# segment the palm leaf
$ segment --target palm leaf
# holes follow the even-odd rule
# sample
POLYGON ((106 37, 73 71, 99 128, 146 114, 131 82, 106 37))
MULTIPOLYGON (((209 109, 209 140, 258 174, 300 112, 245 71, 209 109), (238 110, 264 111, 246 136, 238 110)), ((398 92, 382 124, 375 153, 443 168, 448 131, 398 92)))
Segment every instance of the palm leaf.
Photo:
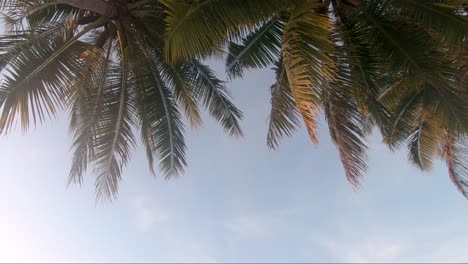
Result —
POLYGON ((318 92, 321 85, 326 83, 334 78, 333 68, 333 61, 328 55, 333 48, 333 43, 329 40, 329 35, 331 28, 331 23, 328 17, 316 13, 316 9, 319 5, 314 1, 305 1, 302 5, 296 7, 285 26, 282 44, 282 54, 284 67, 286 72, 290 87, 298 109, 305 123, 312 142, 317 143, 317 127, 316 116, 319 112, 318 92))
POLYGON ((190 59, 196 56, 205 56, 213 53, 213 48, 225 42, 226 38, 233 40, 239 37, 252 26, 264 21, 284 8, 287 2, 262 0, 250 1, 246 0, 232 1, 209 0, 195 1, 190 2, 173 0, 164 0, 160 2, 166 7, 166 47, 165 45, 166 58, 171 61, 182 59, 190 59))
POLYGON ((109 70, 112 66, 110 59, 112 44, 109 40, 107 47, 107 51, 100 49, 96 49, 98 58, 91 60, 85 60, 85 68, 79 79, 73 86, 71 90, 71 106, 70 129, 73 133, 72 155, 72 164, 69 175, 68 183, 82 183, 83 175, 87 168, 89 163, 96 159, 94 152, 93 139, 95 135, 99 120, 99 116, 103 114, 105 110, 104 94, 110 74, 109 70))
POLYGON ((58 3, 52 0, 43 0, 41 1, 16 1, 16 7, 12 8, 8 11, 9 16, 6 22, 7 28, 22 28, 26 22, 27 26, 33 29, 39 26, 42 27, 51 24, 63 23, 71 18, 78 19, 79 16, 84 14, 86 12, 68 5, 58 3))
MULTIPOLYGON (((157 63, 160 61, 155 53, 141 42, 137 42, 138 48, 137 53, 141 54, 141 58, 135 61, 139 70, 136 81, 138 89, 143 89, 146 98, 144 101, 144 109, 141 110, 139 119, 143 123, 147 124, 147 129, 152 131, 152 139, 144 140, 149 144, 154 144, 154 149, 160 162, 160 167, 167 178, 180 174, 186 164, 185 155, 184 129, 183 124, 180 119, 180 115, 173 95, 167 86, 159 72, 157 63)), ((153 148, 150 145, 146 152, 153 148)), ((145 134, 150 132, 146 130, 145 134)))
POLYGON ((269 118, 269 122, 267 138, 267 146, 275 150, 278 147, 280 139, 284 136, 291 136, 297 126, 299 126, 299 114, 293 97, 282 61, 278 61, 275 68, 276 78, 276 82, 270 87, 271 97, 271 110, 269 118))
POLYGON ((440 147, 443 140, 443 128, 440 127, 440 123, 437 116, 432 116, 430 112, 425 111, 421 116, 420 123, 415 128, 408 140, 408 154, 411 162, 422 170, 430 170, 432 167, 433 161, 441 151, 440 147))
POLYGON ((88 45, 76 39, 67 40, 60 35, 56 35, 51 38, 38 40, 29 49, 23 48, 15 59, 9 60, 8 65, 2 86, 0 89, 0 100, 2 109, 2 113, 0 119, 0 130, 4 133, 10 130, 18 114, 21 121, 21 127, 27 130, 31 116, 34 123, 41 122, 48 115, 54 115, 58 109, 63 106, 65 95, 71 82, 76 76, 82 66, 80 56, 88 47, 88 45))
POLYGON ((195 60, 190 65, 190 74, 192 77, 192 82, 195 87, 197 96, 197 100, 200 100, 208 110, 211 115, 224 127, 225 131, 231 135, 242 136, 243 133, 240 127, 239 120, 243 117, 242 112, 229 100, 229 94, 223 82, 217 78, 209 67, 195 60))
POLYGON ((95 158, 94 172, 97 176, 95 184, 97 201, 105 198, 110 199, 115 198, 118 190, 118 185, 121 179, 122 168, 126 165, 130 157, 130 153, 135 143, 132 129, 133 127, 132 113, 135 112, 129 97, 128 76, 128 67, 123 60, 120 66, 114 71, 110 72, 111 75, 107 78, 107 86, 103 94, 103 102, 104 106, 101 113, 97 116, 98 122, 93 137, 93 145, 95 158))
POLYGON ((463 137, 458 138, 454 135, 448 130, 445 130, 446 136, 444 151, 443 155, 445 159, 449 172, 450 178, 460 192, 468 199, 468 151, 466 139, 463 137))
MULTIPOLYGON (((365 125, 367 108, 361 109, 359 103, 358 99, 367 100, 371 100, 372 91, 361 96, 360 91, 361 87, 355 89, 356 81, 360 78, 367 78, 367 76, 355 75, 355 65, 352 60, 342 54, 349 50, 348 47, 336 46, 335 61, 339 66, 339 70, 336 79, 331 81, 328 85, 324 86, 320 97, 323 106, 330 133, 331 139, 337 148, 347 179, 351 184, 355 188, 359 187, 361 177, 367 168, 367 144, 365 125)), ((362 64, 357 64, 358 68, 362 64)))
POLYGON ((230 42, 228 50, 228 55, 226 61, 226 71, 231 78, 236 77, 242 77, 244 71, 253 68, 261 68, 266 67, 277 61, 280 55, 281 44, 281 40, 284 23, 278 16, 276 16, 266 22, 261 26, 255 29, 238 44, 234 42, 230 42))
POLYGON ((364 119, 364 115, 359 110, 356 103, 351 96, 343 91, 349 87, 336 84, 332 84, 327 90, 326 100, 324 100, 324 109, 333 143, 335 144, 339 152, 341 161, 343 165, 347 179, 355 188, 359 186, 360 180, 367 167, 367 150, 365 134, 362 123, 364 119))
POLYGON ((450 1, 436 1, 432 0, 428 1, 414 0, 391 0, 387 6, 385 12, 390 15, 394 15, 414 23, 419 23, 441 35, 444 40, 459 47, 463 47, 464 43, 468 34, 468 20, 461 10, 461 4, 467 1, 450 1))
POLYGON ((164 74, 166 72, 166 78, 171 88, 173 94, 177 102, 183 106, 184 112, 188 119, 190 123, 191 127, 198 127, 202 122, 197 99, 197 94, 196 87, 193 85, 192 80, 191 64, 183 62, 171 65, 167 65, 163 62, 163 58, 161 56, 161 63, 165 64, 164 74))

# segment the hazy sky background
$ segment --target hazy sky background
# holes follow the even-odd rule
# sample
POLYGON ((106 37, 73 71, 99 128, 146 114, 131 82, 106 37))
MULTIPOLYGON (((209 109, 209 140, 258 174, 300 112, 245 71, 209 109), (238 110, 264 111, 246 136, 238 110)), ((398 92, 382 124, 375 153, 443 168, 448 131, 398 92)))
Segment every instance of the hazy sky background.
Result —
POLYGON ((255 71, 246 75, 244 80, 236 80, 229 84, 235 102, 246 114, 242 123, 246 136, 242 139, 229 138, 209 117, 205 117, 203 128, 187 133, 189 167, 181 178, 165 181, 160 175, 153 177, 149 175, 146 159, 141 148, 137 149, 128 167, 124 170, 118 201, 95 205, 93 175, 86 176, 84 187, 74 186, 67 189, 66 180, 70 164, 70 139, 65 115, 23 135, 19 132, 0 138, 0 261, 81 262, 85 261, 102 262, 187 262, 297 262, 362 261, 383 262, 406 261, 437 261, 468 262, 468 203, 452 184, 443 163, 438 162, 432 172, 423 174, 407 162, 405 149, 395 153, 389 152, 376 136, 371 142, 369 168, 362 189, 355 193, 346 181, 336 149, 330 142, 326 126, 321 126, 320 146, 312 146, 304 129, 300 129, 294 137, 284 140, 278 152, 268 150, 265 143, 269 106, 269 88, 274 79, 271 71, 255 71))

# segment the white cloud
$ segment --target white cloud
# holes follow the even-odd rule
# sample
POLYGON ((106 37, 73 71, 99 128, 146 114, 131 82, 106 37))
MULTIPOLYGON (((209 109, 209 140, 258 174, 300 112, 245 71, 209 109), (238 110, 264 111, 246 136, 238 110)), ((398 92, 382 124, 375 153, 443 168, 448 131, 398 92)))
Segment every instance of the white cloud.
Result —
POLYGON ((275 212, 260 214, 240 214, 230 219, 226 222, 226 226, 230 231, 236 235, 241 237, 256 238, 268 238, 272 236, 280 230, 284 229, 287 218, 297 213, 297 210, 285 210, 275 212))
POLYGON ((438 263, 442 262, 459 263, 468 263, 468 253, 465 248, 468 248, 468 240, 464 238, 449 238, 432 234, 437 232, 433 230, 424 231, 422 227, 421 230, 415 230, 411 235, 403 234, 376 233, 374 232, 369 233, 361 232, 356 233, 346 232, 345 236, 332 237, 322 234, 315 234, 311 237, 314 243, 328 251, 333 260, 337 262, 368 263, 399 263, 403 262, 438 263))
POLYGON ((208 244, 202 241, 198 240, 194 240, 190 239, 171 236, 166 241, 170 246, 167 257, 162 258, 161 262, 184 263, 214 263, 219 262, 211 255, 212 251, 208 244))
POLYGON ((141 196, 136 197, 134 203, 133 208, 136 212, 136 221, 138 228, 144 231, 151 229, 155 224, 161 224, 165 222, 169 219, 169 215, 166 211, 159 207, 154 206, 154 203, 148 201, 147 197, 143 195, 139 195, 141 196))
POLYGON ((243 216, 238 216, 228 221, 226 225, 229 230, 237 235, 243 236, 247 236, 252 237, 252 236, 259 237, 263 237, 272 235, 274 225, 277 224, 273 218, 264 216, 254 216, 256 215, 250 216, 245 215, 243 216))
MULTIPOLYGON (((468 250, 467 252, 468 244, 468 239, 453 239, 451 240, 441 241, 440 240, 436 247, 432 250, 426 254, 420 254, 419 256, 415 256, 417 261, 418 260, 421 262, 430 262, 441 263, 445 262, 456 263, 468 263, 468 250)), ((437 237, 433 240, 437 241, 437 237)))
POLYGON ((344 242, 332 240, 325 240, 321 242, 332 254, 344 262, 360 263, 367 262, 396 262, 401 253, 401 245, 397 242, 375 237, 367 237, 367 238, 344 242))
POLYGON ((177 221, 176 212, 165 208, 157 203, 154 199, 150 199, 151 195, 138 195, 131 200, 131 209, 135 219, 136 226, 139 230, 147 232, 147 234, 157 234, 157 246, 160 251, 157 256, 156 262, 177 263, 215 263, 217 261, 213 254, 212 244, 202 237, 195 237, 191 232, 184 232, 184 229, 179 226, 180 222, 177 221))

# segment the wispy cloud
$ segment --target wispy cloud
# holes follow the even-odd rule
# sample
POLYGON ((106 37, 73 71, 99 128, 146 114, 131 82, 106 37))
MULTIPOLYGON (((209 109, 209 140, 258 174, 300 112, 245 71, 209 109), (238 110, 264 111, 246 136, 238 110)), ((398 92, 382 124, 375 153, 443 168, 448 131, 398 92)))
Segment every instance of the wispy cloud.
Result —
POLYGON ((311 236, 313 243, 325 250, 333 261, 341 262, 364 263, 362 262, 385 263, 418 262, 426 263, 433 262, 468 263, 468 253, 466 249, 468 246, 468 241, 460 234, 455 233, 455 235, 451 237, 440 232, 437 225, 432 225, 431 228, 424 226, 403 232, 391 233, 384 229, 377 232, 373 231, 367 233, 365 230, 355 231, 345 230, 340 234, 332 234, 316 233, 311 236))
POLYGON ((165 222, 170 218, 167 212, 161 208, 156 206, 154 202, 150 202, 146 195, 141 195, 136 197, 134 201, 133 208, 135 210, 136 222, 138 228, 143 231, 147 231, 157 224, 161 224, 165 222))
POLYGON ((445 262, 458 263, 468 263, 468 250, 467 252, 468 245, 468 241, 465 239, 451 239, 453 240, 444 241, 441 243, 427 254, 420 254, 425 257, 421 262, 432 262, 441 263, 445 262))
POLYGON ((394 262, 398 260, 401 254, 402 246, 396 241, 386 240, 388 239, 375 236, 368 237, 364 236, 365 237, 351 241, 341 241, 330 239, 324 239, 319 242, 323 246, 333 255, 341 261, 346 262, 358 263, 369 262, 394 262))
POLYGON ((238 216, 231 219, 226 223, 227 228, 232 232, 238 236, 251 237, 264 237, 271 236, 273 232, 273 226, 277 225, 278 221, 272 217, 253 215, 241 215, 243 216, 238 216))
POLYGON ((184 263, 214 263, 218 262, 213 255, 213 251, 211 247, 204 241, 198 239, 194 240, 189 238, 178 236, 171 236, 166 239, 168 246, 167 257, 162 257, 161 262, 184 263))
POLYGON ((157 234, 157 240, 154 245, 161 251, 156 258, 158 262, 185 263, 213 263, 217 262, 212 253, 213 252, 210 242, 200 237, 193 237, 192 233, 183 231, 183 228, 180 228, 178 219, 175 212, 160 205, 152 199, 150 199, 151 195, 138 195, 132 201, 132 209, 134 213, 136 226, 139 230, 144 231, 149 234, 157 234))
POLYGON ((297 213, 297 210, 284 210, 282 211, 278 211, 267 213, 257 214, 259 213, 245 213, 239 214, 229 219, 226 223, 227 229, 235 235, 240 237, 251 238, 268 238, 274 235, 274 233, 284 228, 286 222, 289 217, 297 213))

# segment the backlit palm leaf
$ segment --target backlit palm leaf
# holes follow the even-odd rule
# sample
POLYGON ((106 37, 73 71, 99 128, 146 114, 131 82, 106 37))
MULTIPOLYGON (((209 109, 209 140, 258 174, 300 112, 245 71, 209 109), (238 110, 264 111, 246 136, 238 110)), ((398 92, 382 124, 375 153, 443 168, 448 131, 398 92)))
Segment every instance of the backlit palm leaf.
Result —
POLYGON ((238 38, 251 27, 266 20, 274 13, 281 10, 290 3, 283 1, 257 0, 253 1, 243 0, 233 1, 211 0, 191 1, 163 0, 162 3, 166 8, 167 17, 166 22, 167 27, 166 44, 165 49, 166 55, 169 60, 188 59, 198 56, 205 56, 213 53, 213 47, 225 43, 226 38, 233 40, 238 38))
POLYGON ((443 156, 445 158, 446 162, 449 172, 450 177, 452 181, 460 192, 468 199, 468 149, 467 145, 466 138, 462 137, 457 137, 450 132, 449 130, 445 130, 446 135, 443 156))
POLYGON ((280 55, 282 34, 284 22, 279 16, 275 16, 253 31, 249 35, 242 39, 240 44, 233 42, 230 43, 228 49, 228 55, 226 61, 226 71, 230 77, 242 77, 244 71, 253 68, 262 68, 270 65, 277 61, 280 55))
POLYGON ((63 107, 64 99, 67 92, 65 88, 69 82, 81 68, 81 64, 80 55, 89 47, 84 43, 79 41, 75 38, 71 39, 65 39, 63 35, 56 35, 46 38, 37 40, 33 46, 23 48, 20 53, 16 53, 17 56, 8 60, 8 65, 2 85, 0 89, 0 99, 2 111, 0 119, 0 129, 3 133, 7 132, 11 129, 17 114, 20 114, 21 125, 23 129, 27 129, 29 124, 30 114, 34 123, 43 121, 45 117, 55 114, 57 110, 63 107))
MULTIPOLYGON (((364 123, 366 119, 364 114, 366 109, 361 109, 356 99, 356 91, 360 92, 360 87, 353 89, 356 84, 356 79, 363 78, 367 78, 357 73, 358 76, 353 76, 356 65, 354 65, 352 60, 342 54, 344 47, 336 47, 336 56, 335 60, 339 66, 339 70, 336 79, 323 88, 321 96, 325 117, 329 128, 331 139, 336 146, 347 178, 354 188, 359 187, 361 177, 367 168, 367 144, 366 133, 364 123)), ((372 95, 372 89, 369 93, 363 96, 367 101, 372 95)))
POLYGON ((290 18, 285 26, 282 43, 282 54, 284 67, 289 83, 290 88, 298 109, 304 121, 310 137, 313 143, 318 143, 317 134, 317 124, 316 117, 319 112, 318 92, 321 86, 334 78, 334 74, 331 69, 333 66, 333 61, 328 54, 332 51, 333 45, 329 38, 331 27, 331 23, 328 17, 319 14, 314 10, 318 7, 316 1, 304 1, 301 5, 297 6, 291 13, 290 18))
POLYGON ((118 184, 121 179, 122 168, 126 165, 130 157, 130 153, 135 143, 135 141, 132 130, 134 125, 132 117, 134 110, 130 98, 128 83, 128 67, 124 61, 121 68, 111 71, 103 95, 103 111, 97 116, 98 120, 93 139, 93 145, 95 157, 95 165, 94 172, 97 176, 95 185, 97 199, 116 197, 118 189, 118 184))
POLYGON ((267 146, 275 150, 278 147, 280 139, 284 136, 291 136, 296 128, 300 123, 299 116, 294 97, 293 97, 282 61, 276 63, 275 71, 276 75, 276 82, 270 87, 271 97, 271 110, 269 118, 269 124, 267 136, 267 146))
POLYGON ((193 77, 192 81, 197 95, 197 100, 200 100, 208 110, 211 115, 222 125, 228 134, 236 136, 242 136, 243 134, 239 122, 243 115, 241 111, 229 100, 229 93, 225 86, 224 82, 217 78, 209 67, 195 60, 191 62, 190 69, 191 74, 193 77))
POLYGON ((110 76, 110 68, 112 64, 110 60, 112 46, 110 41, 105 50, 97 49, 97 58, 92 61, 85 59, 86 65, 81 77, 72 87, 70 97, 71 102, 70 117, 70 130, 73 134, 73 140, 72 149, 73 153, 71 169, 69 175, 68 183, 83 183, 83 175, 86 171, 88 164, 95 160, 93 139, 95 135, 99 120, 99 117, 103 112, 106 107, 104 93, 107 88, 108 80, 110 76))
POLYGON ((463 13, 463 9, 462 4, 467 2, 466 1, 454 0, 443 1, 435 0, 427 0, 423 1, 419 0, 392 0, 387 4, 384 12, 397 16, 413 23, 418 23, 442 36, 443 40, 462 48, 468 32, 468 21, 463 13))
POLYGON ((158 70, 156 63, 161 61, 141 42, 137 43, 138 47, 136 54, 141 54, 140 59, 134 62, 138 65, 139 71, 136 76, 137 88, 143 90, 146 97, 145 104, 147 108, 142 113, 149 115, 141 117, 143 121, 148 119, 153 121, 148 124, 152 132, 156 154, 160 162, 160 167, 167 178, 173 176, 177 175, 182 172, 183 168, 186 164, 185 155, 185 146, 183 134, 184 129, 180 117, 174 97, 164 82, 158 70))

